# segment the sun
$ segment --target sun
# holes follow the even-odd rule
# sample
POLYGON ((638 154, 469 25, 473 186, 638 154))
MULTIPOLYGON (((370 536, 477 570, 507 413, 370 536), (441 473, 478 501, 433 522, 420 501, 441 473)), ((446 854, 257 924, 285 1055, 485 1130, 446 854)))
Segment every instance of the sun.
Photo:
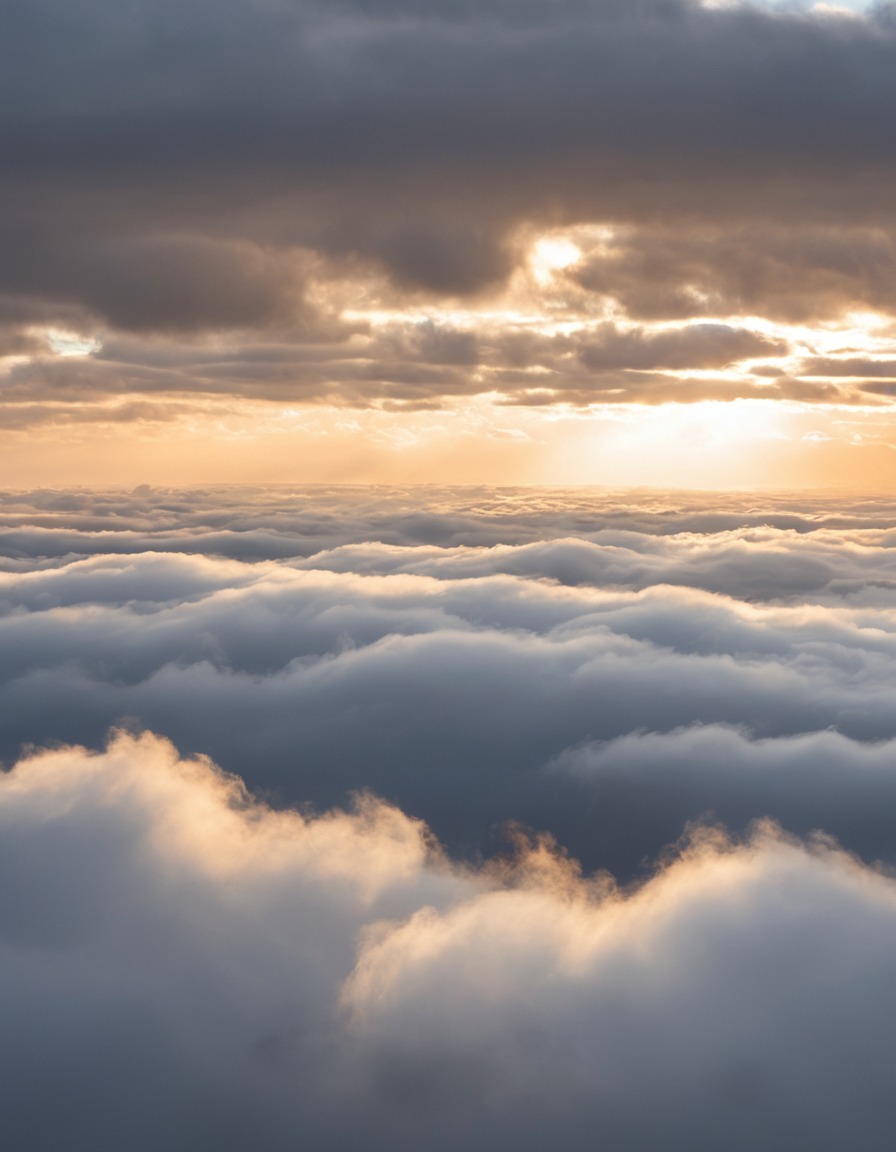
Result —
POLYGON ((530 265, 536 280, 541 284, 547 283, 555 273, 578 263, 582 257, 582 251, 575 243, 563 237, 544 236, 537 240, 533 246, 530 257, 530 265))

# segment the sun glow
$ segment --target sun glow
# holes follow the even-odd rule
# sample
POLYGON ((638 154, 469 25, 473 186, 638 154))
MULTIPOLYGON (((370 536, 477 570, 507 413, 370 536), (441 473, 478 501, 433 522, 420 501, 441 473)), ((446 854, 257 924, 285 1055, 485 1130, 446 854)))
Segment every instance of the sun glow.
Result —
POLYGON ((542 285, 548 283, 556 272, 571 267, 580 261, 583 255, 581 249, 570 240, 564 237, 545 236, 537 240, 533 247, 530 259, 530 264, 536 281, 542 285))
POLYGON ((94 337, 89 337, 78 333, 56 329, 50 329, 45 332, 45 337, 51 349, 57 356, 65 358, 72 357, 78 358, 90 356, 101 349, 101 341, 94 337))

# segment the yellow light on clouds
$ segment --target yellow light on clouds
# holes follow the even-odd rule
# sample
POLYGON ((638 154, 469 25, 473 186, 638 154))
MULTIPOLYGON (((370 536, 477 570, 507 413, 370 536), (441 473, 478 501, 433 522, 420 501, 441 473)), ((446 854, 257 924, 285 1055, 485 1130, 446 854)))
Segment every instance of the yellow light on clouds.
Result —
POLYGON ((56 355, 62 357, 84 357, 92 355, 101 348, 101 342, 93 337, 88 337, 77 333, 55 329, 48 329, 45 334, 49 346, 56 355))
POLYGON ((530 258, 530 264, 535 278, 539 284, 546 284, 556 272, 575 265, 582 257, 582 251, 575 243, 564 237, 544 236, 537 240, 533 246, 530 258))

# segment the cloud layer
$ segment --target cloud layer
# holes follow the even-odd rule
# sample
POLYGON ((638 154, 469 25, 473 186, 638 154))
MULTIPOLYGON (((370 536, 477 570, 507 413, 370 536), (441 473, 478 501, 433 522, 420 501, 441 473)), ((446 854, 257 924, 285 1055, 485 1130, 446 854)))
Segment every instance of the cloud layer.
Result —
POLYGON ((584 864, 625 878, 639 874, 695 820, 718 819, 739 833, 768 815, 801 837, 821 828, 866 860, 896 862, 896 843, 886 815, 896 795, 892 685, 894 657, 892 509, 883 502, 755 506, 734 496, 705 512, 692 497, 621 501, 586 493, 430 491, 425 499, 401 491, 172 493, 148 491, 104 498, 46 493, 7 499, 0 536, 10 560, 0 579, 0 753, 11 762, 22 745, 51 739, 98 746, 111 725, 124 723, 165 733, 190 754, 205 753, 279 803, 344 804, 353 789, 368 788, 428 823, 451 851, 470 857, 499 848, 508 820, 550 832, 584 864))
POLYGON ((709 509, 692 496, 522 490, 141 490, 130 493, 8 492, 0 505, 0 747, 0 873, 0 1059, 7 1129, 17 1148, 188 1149, 524 1148, 739 1149, 887 1149, 892 1139, 896 921, 894 662, 893 504, 884 501, 717 498, 709 509))
POLYGON ((249 0, 134 3, 125 12, 98 0, 69 4, 9 5, 0 70, 0 133, 5 161, 0 184, 0 347, 6 427, 183 417, 172 399, 197 398, 207 417, 231 400, 423 408, 480 393, 521 405, 650 403, 742 398, 886 406, 891 396, 895 280, 890 112, 896 95, 896 34, 891 3, 857 12, 675 0, 555 0, 369 4, 249 0))

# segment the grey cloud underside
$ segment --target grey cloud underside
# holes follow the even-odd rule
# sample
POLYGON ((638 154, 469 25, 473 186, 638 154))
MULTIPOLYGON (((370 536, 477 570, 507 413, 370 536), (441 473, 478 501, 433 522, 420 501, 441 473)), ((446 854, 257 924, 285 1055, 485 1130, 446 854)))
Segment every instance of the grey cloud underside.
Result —
POLYGON ((472 189, 494 208, 493 190, 522 207, 557 189, 570 205, 599 203, 621 185, 664 174, 694 187, 724 160, 763 183, 775 182, 783 162, 796 176, 821 169, 836 177, 835 157, 849 185, 857 168, 887 169, 894 38, 890 5, 864 21, 789 16, 756 10, 710 11, 680 0, 647 3, 534 3, 524 15, 519 4, 486 4, 445 14, 443 5, 409 4, 400 15, 375 8, 350 12, 332 5, 240 3, 216 6, 214 22, 205 3, 134 5, 124 14, 98 4, 46 5, 40 21, 16 4, 6 19, 3 126, 14 163, 10 175, 23 184, 48 172, 90 177, 97 169, 125 184, 147 176, 164 190, 170 172, 179 166, 202 188, 251 159, 232 192, 221 188, 219 203, 232 208, 260 171, 273 194, 291 189, 268 181, 279 175, 320 202, 321 180, 355 203, 369 188, 351 190, 351 178, 359 171, 370 175, 371 186, 429 184, 453 169, 496 178, 501 187, 472 189), (560 169, 538 174, 534 157, 560 169), (521 169, 531 178, 526 188, 514 184, 521 169), (603 175, 598 188, 588 186, 594 172, 603 175))
POLYGON ((0 873, 14 881, 0 885, 0 1087, 6 1136, 21 1152, 230 1149, 458 1149, 630 1148, 633 1152, 888 1149, 892 1143, 896 970, 894 663, 896 659, 896 507, 891 500, 714 497, 709 507, 692 495, 468 489, 165 490, 143 487, 133 492, 7 492, 0 503, 0 747, 0 873), (173 736, 181 753, 157 737, 120 735, 99 752, 113 723, 173 736), (20 744, 86 743, 34 753, 20 744))
MULTIPOLYGON (((433 350, 402 351, 394 363, 375 345, 358 362, 357 348, 343 344, 319 366, 301 349, 345 334, 320 288, 372 277, 378 295, 398 306, 493 293, 524 257, 520 229, 586 223, 613 224, 619 235, 566 277, 570 304, 587 316, 608 298, 638 321, 757 315, 804 322, 864 307, 894 312, 892 109, 896 96, 896 25, 889 4, 860 19, 739 7, 711 10, 680 0, 647 3, 407 4, 399 8, 248 2, 209 5, 7 4, 0 73, 0 242, 0 309, 24 317, 0 347, 19 350, 39 315, 111 334, 162 334, 179 349, 178 372, 160 380, 152 341, 131 343, 132 360, 80 369, 91 390, 218 390, 271 397, 337 395, 354 404, 383 395, 410 402, 489 389, 471 373, 474 365, 496 374, 485 383, 525 400, 525 384, 500 376, 500 355, 446 365, 433 350), (203 365, 191 376, 191 335, 207 332, 240 334, 225 365, 203 365), (293 341, 279 378, 270 357, 293 341), (252 346, 267 352, 250 364, 252 346)), ((643 398, 641 381, 608 379, 608 356, 586 353, 582 380, 568 362, 554 384, 558 399, 643 398)), ((700 396, 700 382, 647 381, 648 398, 700 396)), ((668 356, 646 356, 642 346, 635 357, 609 357, 617 370, 671 368, 668 356)), ((678 368, 705 368, 701 351, 673 358, 678 368)), ((802 382, 802 399, 832 399, 833 394, 802 382)), ((48 370, 38 365, 32 388, 39 395, 48 370)), ((734 359, 769 353, 739 345, 734 359)), ((769 385, 765 396, 794 395, 783 385, 769 385)), ((70 389, 81 386, 65 365, 70 389)))
POLYGON ((838 317, 844 310, 868 308, 892 313, 896 299, 896 262, 891 229, 869 227, 862 221, 822 224, 759 222, 743 222, 720 227, 706 220, 698 230, 673 229, 655 225, 624 229, 568 274, 571 281, 589 292, 614 296, 631 316, 652 320, 683 319, 703 315, 753 314, 799 323, 838 317))
POLYGON ((399 324, 372 336, 355 331, 353 341, 348 325, 334 326, 330 341, 283 339, 278 343, 224 347, 212 343, 189 348, 170 341, 111 339, 96 356, 72 362, 37 356, 10 369, 3 384, 2 398, 11 414, 30 403, 72 401, 90 403, 128 394, 226 397, 233 394, 267 400, 325 400, 358 405, 394 400, 410 406, 431 404, 447 397, 495 391, 511 402, 532 403, 534 390, 579 404, 608 398, 614 402, 748 397, 841 398, 837 386, 790 379, 692 380, 668 374, 680 370, 719 370, 746 360, 768 358, 788 352, 786 341, 769 339, 742 327, 718 323, 697 323, 657 334, 602 322, 574 336, 545 337, 533 333, 484 335, 421 321, 399 324))
POLYGON ((767 815, 799 835, 822 828, 867 860, 896 860, 888 813, 895 798, 893 696, 895 570, 891 505, 873 501, 755 507, 735 496, 705 512, 693 498, 614 501, 596 494, 431 490, 422 508, 409 491, 302 492, 142 492, 127 496, 38 493, 6 497, 0 539, 7 560, 0 590, 0 751, 10 761, 23 743, 52 739, 97 745, 110 725, 124 721, 166 733, 189 753, 203 752, 280 802, 342 803, 351 790, 367 786, 428 823, 453 852, 494 852, 508 820, 549 831, 588 867, 633 876, 694 820, 713 817, 738 830, 767 815))

